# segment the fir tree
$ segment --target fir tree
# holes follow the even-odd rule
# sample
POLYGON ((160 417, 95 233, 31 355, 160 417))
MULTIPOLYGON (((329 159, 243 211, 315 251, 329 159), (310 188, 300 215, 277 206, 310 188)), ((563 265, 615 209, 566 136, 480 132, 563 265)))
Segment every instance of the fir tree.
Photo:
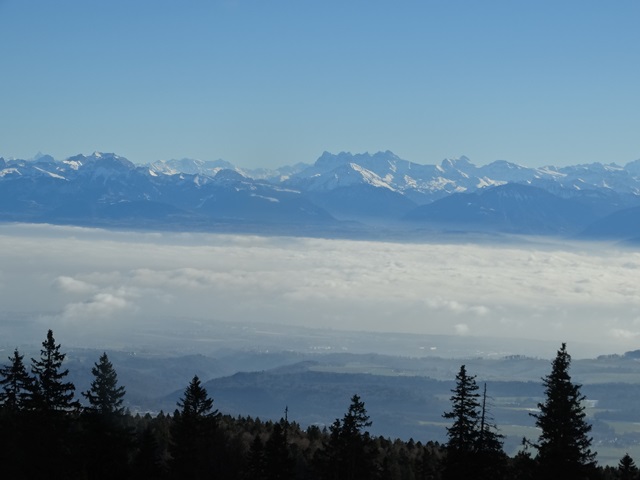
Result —
POLYGON ((181 414, 184 417, 207 417, 217 415, 217 410, 212 412, 213 404, 213 399, 209 398, 206 389, 201 384, 200 380, 196 374, 184 392, 184 397, 179 399, 177 405, 182 409, 181 414))
POLYGON ((35 376, 37 381, 34 396, 36 403, 36 408, 43 411, 66 411, 79 408, 79 402, 73 400, 74 396, 75 386, 70 382, 64 382, 63 380, 69 373, 68 369, 61 370, 66 354, 60 353, 60 344, 56 345, 52 330, 48 330, 46 341, 42 342, 43 348, 41 351, 40 361, 32 358, 32 372, 35 376))
POLYGON ((35 385, 35 379, 29 375, 23 362, 24 356, 19 354, 18 350, 15 348, 13 357, 9 357, 10 364, 0 369, 0 384, 2 387, 2 392, 0 392, 0 405, 9 411, 14 412, 25 409, 32 397, 35 385))
POLYGON ((443 475, 445 479, 454 480, 468 478, 477 472, 476 465, 476 452, 479 440, 480 407, 478 389, 474 376, 467 375, 466 366, 462 365, 456 377, 456 383, 451 395, 452 410, 443 414, 444 418, 453 420, 451 427, 447 427, 448 442, 445 446, 446 456, 443 475))
POLYGON ((289 450, 287 434, 289 424, 285 419, 281 419, 280 422, 275 423, 271 434, 265 445, 264 454, 265 480, 285 480, 294 478, 294 462, 289 450))
POLYGON ((564 342, 552 363, 551 373, 543 378, 546 400, 538 405, 539 413, 531 414, 535 419, 536 426, 542 429, 538 441, 534 446, 538 452, 537 458, 541 471, 541 475, 550 478, 562 478, 568 480, 588 478, 595 465, 595 454, 590 450, 592 439, 588 436, 592 426, 587 423, 583 403, 586 397, 580 393, 581 385, 573 383, 569 374, 571 359, 564 342))
POLYGON ((451 396, 452 410, 443 414, 443 418, 453 420, 452 426, 447 428, 447 433, 448 441, 446 445, 447 451, 460 453, 471 452, 475 450, 479 436, 479 411, 480 407, 478 389, 474 376, 468 376, 465 365, 462 365, 459 372, 456 376, 456 386, 452 391, 453 395, 451 396))
POLYGON ((125 392, 125 387, 117 385, 117 374, 105 351, 100 357, 98 363, 95 363, 91 371, 94 377, 89 390, 81 394, 88 399, 91 411, 104 415, 117 414, 119 415, 124 413, 124 409, 122 405, 125 392))
MULTIPOLYGON (((36 428, 40 423, 36 421, 32 422, 30 418, 31 412, 27 411, 34 386, 34 380, 27 372, 23 362, 23 356, 15 349, 13 356, 9 357, 10 363, 0 370, 0 384, 2 388, 0 392, 0 437, 0 462, 6 477, 12 477, 11 472, 18 473, 11 478, 28 478, 32 471, 33 460, 31 456, 35 437, 41 432, 36 428)), ((35 438, 37 444, 39 439, 35 438)))
POLYGON ((95 472, 94 476, 96 480, 111 478, 123 478, 127 475, 129 451, 133 442, 133 431, 127 426, 122 405, 125 392, 124 387, 117 385, 117 375, 105 352, 91 370, 94 377, 89 390, 81 394, 88 399, 90 405, 85 411, 83 416, 86 439, 83 456, 89 470, 95 472))
POLYGON ((347 412, 342 419, 336 419, 330 428, 330 434, 328 442, 324 445, 324 449, 319 451, 317 459, 323 479, 337 479, 354 480, 358 479, 367 480, 375 478, 377 469, 373 447, 373 443, 368 432, 364 430, 372 424, 366 411, 365 406, 358 395, 354 395, 351 399, 351 403, 347 412))
POLYGON ((639 476, 638 474, 638 470, 632 457, 628 453, 623 456, 619 462, 618 467, 618 478, 621 480, 637 480, 639 476))
POLYGON ((172 465, 172 473, 177 478, 186 478, 197 479, 210 477, 212 471, 219 467, 219 460, 216 455, 219 444, 217 433, 217 419, 219 415, 217 410, 213 410, 213 399, 209 397, 196 374, 185 390, 184 395, 177 403, 181 410, 176 410, 171 431, 172 442, 170 450, 173 458, 172 465))
POLYGON ((497 480, 503 476, 506 465, 506 456, 502 448, 502 438, 492 420, 488 410, 487 402, 486 383, 482 397, 478 392, 479 388, 474 377, 467 374, 465 365, 462 365, 456 377, 456 384, 451 396, 452 410, 444 413, 443 417, 454 421, 452 426, 447 428, 448 443, 445 445, 446 455, 443 474, 445 479, 452 480, 471 478, 497 480))
POLYGON ((79 458, 82 454, 75 415, 69 414, 79 410, 80 404, 74 397, 75 388, 73 383, 64 381, 69 371, 61 368, 66 355, 60 352, 60 345, 55 343, 52 331, 48 330, 46 339, 43 343, 39 360, 32 358, 31 370, 36 379, 32 398, 29 402, 28 420, 25 424, 25 434, 34 439, 30 448, 30 455, 39 461, 28 464, 27 478, 38 478, 46 476, 48 472, 55 471, 59 478, 76 478, 83 462, 79 458))

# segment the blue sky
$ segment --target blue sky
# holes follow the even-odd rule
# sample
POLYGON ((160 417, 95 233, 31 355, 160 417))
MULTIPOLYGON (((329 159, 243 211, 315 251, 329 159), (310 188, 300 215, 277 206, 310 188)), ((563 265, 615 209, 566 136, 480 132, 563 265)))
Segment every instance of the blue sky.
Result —
POLYGON ((113 151, 137 163, 173 158, 224 159, 244 167, 271 167, 314 160, 325 150, 358 152, 388 150, 417 163, 439 163, 443 158, 467 155, 476 165, 503 159, 530 166, 604 162, 626 163, 640 157, 640 1, 414 1, 352 0, 292 1, 0 0, 0 156, 30 158, 40 150, 57 158, 96 151, 113 151))

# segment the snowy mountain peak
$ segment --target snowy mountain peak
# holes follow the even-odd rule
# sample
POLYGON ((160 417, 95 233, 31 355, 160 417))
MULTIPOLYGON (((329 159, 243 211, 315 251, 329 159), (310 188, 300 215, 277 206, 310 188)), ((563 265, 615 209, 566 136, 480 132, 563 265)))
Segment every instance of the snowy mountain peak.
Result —
POLYGON ((318 158, 314 165, 314 166, 324 168, 335 168, 339 166, 353 162, 361 165, 376 164, 386 164, 391 161, 392 162, 398 161, 402 159, 389 150, 383 152, 381 151, 374 153, 373 155, 367 152, 353 155, 351 152, 341 152, 337 154, 332 154, 326 151, 318 158))
POLYGON ((626 164, 624 168, 627 171, 633 176, 640 176, 640 159, 633 161, 626 164))
POLYGON ((475 168, 475 165, 472 164, 469 158, 463 155, 457 159, 444 159, 441 163, 441 167, 445 170, 457 169, 458 170, 465 170, 469 168, 475 168))
POLYGON ((313 166, 314 167, 319 170, 326 171, 332 170, 346 164, 350 163, 353 159, 353 155, 349 152, 341 152, 338 154, 332 154, 326 151, 316 160, 313 166))
POLYGON ((127 159, 113 153, 94 152, 88 156, 80 154, 67 158, 67 162, 75 162, 81 165, 86 165, 92 163, 111 163, 115 165, 118 164, 122 166, 126 166, 128 168, 135 168, 135 165, 127 159))
POLYGON ((324 152, 314 165, 297 165, 276 170, 242 170, 223 160, 205 161, 196 159, 166 160, 140 167, 113 153, 95 152, 89 155, 79 154, 61 162, 41 153, 36 160, 0 159, 0 213, 7 219, 31 220, 35 218, 55 222, 95 222, 98 217, 109 226, 121 220, 125 223, 151 219, 151 224, 163 225, 169 220, 199 226, 211 219, 237 222, 246 220, 268 222, 267 218, 290 224, 293 217, 307 221, 311 218, 353 220, 366 223, 367 218, 398 220, 413 209, 430 206, 413 216, 416 221, 462 225, 512 232, 575 232, 589 221, 622 209, 640 205, 640 160, 621 166, 599 163, 561 167, 528 168, 502 159, 477 168, 467 157, 443 160, 440 165, 423 165, 401 159, 390 150, 373 153, 324 152), (77 206, 86 204, 88 208, 78 210, 77 206))
POLYGON ((50 155, 48 155, 38 154, 34 160, 35 163, 42 163, 51 164, 55 163, 55 159, 50 155))
POLYGON ((355 163, 350 163, 350 168, 359 175, 363 182, 378 188, 386 188, 390 190, 395 190, 375 173, 371 171, 366 169, 355 163))
POLYGON ((489 167, 506 169, 515 170, 513 169, 518 169, 518 170, 526 168, 518 164, 504 160, 496 160, 487 165, 487 167, 489 167))
POLYGON ((32 161, 36 162, 51 163, 55 161, 55 160, 52 156, 47 154, 43 154, 42 152, 38 151, 38 152, 32 159, 32 161))
POLYGON ((218 183, 225 182, 240 182, 248 180, 249 178, 236 171, 231 169, 221 169, 215 174, 214 180, 218 183))

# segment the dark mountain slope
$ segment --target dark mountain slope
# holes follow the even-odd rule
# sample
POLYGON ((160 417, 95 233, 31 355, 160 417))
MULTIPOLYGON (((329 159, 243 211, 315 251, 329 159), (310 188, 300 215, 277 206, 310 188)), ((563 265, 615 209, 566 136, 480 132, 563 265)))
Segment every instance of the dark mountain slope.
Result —
POLYGON ((613 239, 622 240, 634 243, 640 243, 640 207, 634 207, 618 211, 596 221, 587 227, 578 237, 586 239, 598 240, 599 239, 605 240, 613 239))
POLYGON ((427 205, 420 206, 407 214, 405 219, 412 222, 432 224, 472 230, 495 230, 503 232, 526 234, 569 234, 579 230, 597 218, 589 207, 572 200, 564 199, 538 188, 520 184, 507 184, 467 194, 455 194, 427 205))

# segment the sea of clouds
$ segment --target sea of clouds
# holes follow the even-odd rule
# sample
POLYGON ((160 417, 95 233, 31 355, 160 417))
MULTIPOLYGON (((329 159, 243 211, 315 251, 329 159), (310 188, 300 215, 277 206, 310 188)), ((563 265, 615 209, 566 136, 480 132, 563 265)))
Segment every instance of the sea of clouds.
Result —
POLYGON ((48 327, 76 344, 101 338, 119 338, 122 344, 134 331, 161 332, 191 328, 194 318, 199 322, 255 322, 340 330, 494 337, 591 344, 593 354, 618 353, 638 348, 640 335, 640 252, 605 244, 553 242, 548 240, 501 243, 411 243, 335 240, 309 238, 177 233, 140 233, 42 225, 7 225, 0 225, 0 344, 11 345, 43 338, 48 327))

